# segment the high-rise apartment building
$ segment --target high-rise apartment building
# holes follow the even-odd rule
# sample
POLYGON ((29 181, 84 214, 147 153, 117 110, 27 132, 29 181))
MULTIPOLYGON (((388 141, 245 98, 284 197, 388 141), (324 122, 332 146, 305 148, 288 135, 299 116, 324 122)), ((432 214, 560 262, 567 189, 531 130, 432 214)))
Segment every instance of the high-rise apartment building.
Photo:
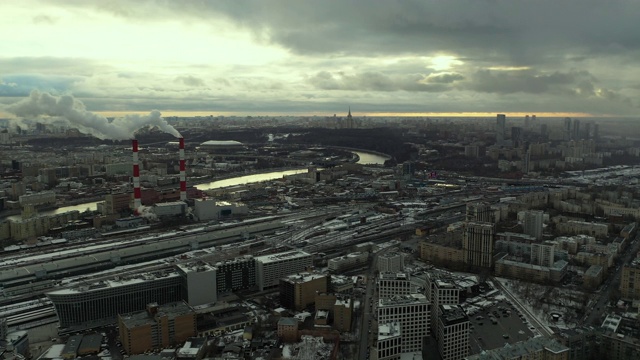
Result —
POLYGON ((398 296, 379 300, 378 313, 378 323, 382 324, 391 323, 396 323, 400 324, 402 331, 402 352, 421 352, 424 337, 429 335, 429 327, 430 305, 425 296, 421 294, 413 294, 406 296, 398 296))
POLYGON ((553 267, 555 254, 555 243, 551 242, 546 242, 542 243, 535 243, 531 244, 531 264, 538 265, 546 267, 553 267))
POLYGON ((490 268, 492 265, 492 261, 494 241, 494 225, 489 223, 479 222, 467 222, 465 229, 463 240, 463 247, 465 263, 472 267, 479 267, 490 268))
POLYGON ((506 122, 506 115, 504 114, 497 114, 496 131, 496 145, 501 146, 503 146, 505 142, 506 122))
POLYGON ((494 211, 491 207, 491 205, 485 202, 471 202, 466 204, 465 219, 467 221, 472 221, 492 223, 494 222, 494 211))
POLYGON ((544 212, 539 210, 530 210, 524 212, 524 219, 523 223, 524 233, 533 237, 534 237, 538 240, 542 239, 543 230, 544 212))
POLYGON ((563 124, 563 140, 568 141, 570 141, 572 137, 572 119, 568 117, 564 119, 563 124))
POLYGON ((440 314, 437 321, 438 345, 438 349, 442 360, 462 360, 469 354, 469 329, 470 323, 468 318, 463 309, 458 305, 441 305, 439 311, 440 314))
POLYGON ((518 127, 512 127, 511 130, 511 136, 512 146, 516 148, 521 147, 523 138, 522 137, 522 128, 518 127))

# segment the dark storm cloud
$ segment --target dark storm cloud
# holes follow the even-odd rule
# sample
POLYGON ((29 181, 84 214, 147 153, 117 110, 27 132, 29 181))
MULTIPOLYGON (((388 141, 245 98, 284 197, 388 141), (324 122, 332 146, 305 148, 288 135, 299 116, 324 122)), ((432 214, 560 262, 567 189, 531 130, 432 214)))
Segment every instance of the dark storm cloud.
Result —
MULTIPOLYGON (((621 114, 636 114, 640 89, 640 33, 637 23, 640 16, 640 2, 628 0, 535 0, 525 1, 499 0, 401 0, 397 1, 377 0, 218 0, 214 1, 126 0, 93 1, 77 0, 50 0, 75 11, 75 6, 96 9, 128 21, 162 27, 167 21, 177 22, 218 33, 223 29, 231 35, 248 32, 263 45, 274 45, 290 51, 283 59, 258 67, 245 64, 229 65, 222 69, 203 64, 181 64, 178 71, 139 74, 113 68, 106 74, 108 66, 75 59, 0 59, 0 75, 29 73, 40 74, 76 74, 88 78, 82 86, 75 83, 74 93, 86 97, 85 103, 106 110, 126 108, 145 110, 156 107, 168 110, 218 109, 222 111, 241 111, 246 108, 278 111, 323 110, 334 112, 348 102, 371 111, 568 111, 621 114), (432 56, 450 55, 457 61, 447 65, 432 63, 432 56)), ((7 95, 16 82, 2 81, 7 95)), ((203 42, 202 47, 217 45, 203 42)))
POLYGON ((543 74, 530 70, 502 71, 480 70, 473 74, 466 85, 467 89, 480 92, 499 93, 537 93, 554 92, 574 93, 572 89, 576 87, 578 82, 585 88, 589 86, 594 87, 591 83, 593 77, 589 74, 585 72, 573 72, 569 73, 555 72, 548 74, 543 74))
POLYGON ((604 2, 600 0, 542 0, 523 2, 500 0, 468 0, 434 1, 414 0, 392 1, 381 0, 359 1, 327 0, 323 1, 309 0, 288 1, 236 0, 175 2, 166 0, 91 2, 73 0, 61 2, 85 6, 95 6, 118 16, 146 19, 195 17, 205 19, 220 17, 229 19, 238 26, 250 29, 257 38, 281 45, 298 54, 314 54, 323 53, 373 55, 398 53, 421 54, 448 51, 470 58, 492 56, 516 64, 531 64, 552 59, 558 61, 567 55, 580 56, 589 53, 624 53, 640 50, 640 35, 636 22, 640 15, 640 2, 620 0, 604 2))
MULTIPOLYGON (((431 83, 425 75, 417 74, 412 74, 400 76, 392 76, 379 72, 367 72, 352 74, 347 74, 340 72, 335 74, 327 71, 321 71, 308 79, 308 82, 317 89, 330 90, 356 90, 381 91, 385 92, 402 90, 407 91, 441 92, 449 89, 443 81, 431 83)), ((448 82, 454 82, 456 77, 452 76, 448 82)))
POLYGON ((466 78, 462 75, 457 73, 443 73, 439 74, 430 74, 425 80, 429 83, 437 83, 446 84, 453 83, 453 82, 465 79, 466 78))

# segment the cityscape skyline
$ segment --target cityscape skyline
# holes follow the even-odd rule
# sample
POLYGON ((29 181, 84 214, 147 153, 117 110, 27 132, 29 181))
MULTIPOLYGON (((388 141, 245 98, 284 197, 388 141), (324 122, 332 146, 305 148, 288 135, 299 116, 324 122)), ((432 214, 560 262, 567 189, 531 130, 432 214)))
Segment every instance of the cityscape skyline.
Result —
POLYGON ((72 94, 86 105, 87 110, 104 114, 147 112, 155 108, 165 114, 251 115, 255 114, 332 115, 351 105, 354 113, 370 116, 473 116, 499 113, 567 117, 637 117, 640 86, 636 80, 640 72, 638 34, 633 31, 640 5, 622 1, 606 7, 595 1, 505 3, 460 1, 443 3, 399 2, 326 2, 300 1, 293 5, 278 0, 267 3, 251 1, 193 2, 178 5, 171 2, 145 1, 88 2, 71 0, 29 1, 0 3, 2 53, 0 63, 0 104, 12 104, 26 97, 34 89, 56 95, 72 94))

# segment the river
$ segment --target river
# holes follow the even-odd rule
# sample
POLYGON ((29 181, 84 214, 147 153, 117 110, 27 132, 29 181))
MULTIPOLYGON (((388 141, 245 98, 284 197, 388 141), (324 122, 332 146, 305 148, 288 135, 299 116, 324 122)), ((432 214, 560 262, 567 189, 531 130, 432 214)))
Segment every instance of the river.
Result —
MULTIPOLYGON (((231 178, 222 180, 218 180, 207 183, 196 185, 196 188, 200 190, 207 190, 232 186, 259 182, 273 180, 282 178, 284 176, 308 172, 306 168, 304 169, 299 169, 262 173, 231 178)), ((40 214, 45 215, 51 215, 76 210, 82 212, 88 209, 91 211, 97 210, 97 205, 99 201, 61 207, 53 210, 42 211, 40 214)), ((382 165, 389 158, 371 153, 356 151, 352 151, 359 156, 358 164, 377 164, 382 165)), ((19 220, 21 215, 16 215, 5 218, 12 220, 19 220)))

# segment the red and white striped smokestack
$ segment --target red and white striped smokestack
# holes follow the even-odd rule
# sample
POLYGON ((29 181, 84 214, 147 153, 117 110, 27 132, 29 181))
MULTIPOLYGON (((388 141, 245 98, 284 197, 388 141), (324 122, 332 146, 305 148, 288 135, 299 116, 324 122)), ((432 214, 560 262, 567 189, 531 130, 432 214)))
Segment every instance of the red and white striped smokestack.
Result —
POLYGON ((133 172, 133 176, 134 198, 134 203, 133 207, 135 212, 137 213, 141 206, 141 199, 140 178, 139 180, 140 173, 139 169, 138 148, 138 141, 135 139, 132 140, 133 172))
POLYGON ((184 142, 184 138, 180 137, 179 140, 179 156, 180 178, 180 201, 187 201, 186 184, 186 170, 185 157, 184 142))

